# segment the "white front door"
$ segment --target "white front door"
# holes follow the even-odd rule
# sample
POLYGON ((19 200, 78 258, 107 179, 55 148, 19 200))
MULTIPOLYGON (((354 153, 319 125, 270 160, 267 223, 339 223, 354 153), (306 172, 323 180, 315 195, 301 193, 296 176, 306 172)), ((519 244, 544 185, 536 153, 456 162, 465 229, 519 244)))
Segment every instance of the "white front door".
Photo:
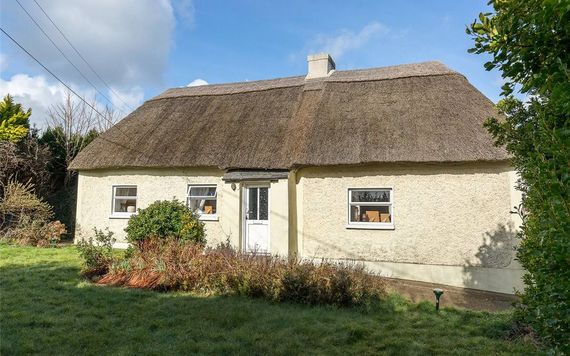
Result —
POLYGON ((249 252, 269 253, 269 186, 246 186, 243 194, 244 202, 245 232, 245 250, 249 252))

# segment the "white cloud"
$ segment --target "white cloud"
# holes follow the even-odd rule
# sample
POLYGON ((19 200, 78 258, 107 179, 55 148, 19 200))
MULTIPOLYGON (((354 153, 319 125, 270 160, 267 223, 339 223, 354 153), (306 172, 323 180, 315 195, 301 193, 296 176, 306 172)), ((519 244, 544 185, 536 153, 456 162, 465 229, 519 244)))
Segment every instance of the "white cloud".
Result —
MULTIPOLYGON (((48 120, 48 112, 49 108, 62 102, 64 99, 68 89, 60 83, 50 83, 44 75, 30 76, 26 74, 17 74, 6 80, 0 78, 0 94, 2 97, 8 94, 12 95, 17 103, 21 103, 25 109, 32 108, 32 114, 30 118, 31 125, 35 125, 39 128, 45 128, 48 120)), ((122 118, 132 110, 129 108, 135 108, 142 103, 144 95, 142 88, 138 87, 134 87, 128 90, 113 89, 120 97, 122 101, 111 91, 107 92, 107 96, 111 98, 115 111, 116 118, 122 118)), ((82 90, 76 86, 71 88, 84 98, 90 104, 95 103, 96 107, 101 111, 108 103, 103 101, 94 90, 82 90)), ((75 97, 74 100, 81 100, 75 97)))
MULTIPOLYGON (((73 62, 110 101, 117 114, 122 117, 141 104, 144 98, 144 86, 160 87, 173 43, 174 29, 176 22, 174 11, 175 6, 179 21, 193 22, 194 10, 192 0, 77 0, 73 1, 61 0, 39 1, 40 4, 76 48, 111 88, 107 88, 67 43, 32 0, 21 0, 22 4, 73 62)), ((10 67, 12 71, 20 74, 0 78, 0 95, 10 94, 27 108, 32 107, 31 123, 44 128, 49 106, 62 102, 66 88, 47 74, 36 75, 24 74, 30 70, 38 71, 38 66, 13 46, 3 46, 0 56, 0 70, 5 71, 8 57, 18 56, 18 62, 11 60, 10 67)), ((26 48, 64 81, 91 103, 96 96, 99 107, 109 105, 63 57, 44 36, 14 1, 0 1, 0 10, 3 26, 26 48)))
POLYGON ((356 33, 353 31, 345 29, 341 30, 339 35, 331 36, 320 35, 313 41, 311 45, 314 49, 312 52, 327 52, 336 59, 341 57, 348 52, 360 48, 376 36, 389 32, 388 28, 384 25, 378 22, 371 22, 356 33))
MULTIPOLYGON (((160 85, 173 40, 173 31, 176 22, 171 2, 167 0, 95 0, 52 0, 38 2, 69 39, 109 85, 116 87, 126 87, 146 85, 160 85)), ((44 36, 14 1, 1 1, 0 5, 3 26, 19 41, 47 66, 64 80, 83 85, 85 81, 44 36)), ((23 5, 67 55, 96 85, 105 87, 65 41, 32 0, 22 1, 23 5)))
POLYGON ((199 78, 194 80, 187 85, 187 87, 200 86, 204 85, 208 85, 209 83, 205 80, 199 78))
POLYGON ((45 127, 48 109, 53 104, 59 103, 63 100, 67 89, 62 84, 49 84, 44 76, 38 76, 32 77, 25 74, 18 74, 13 76, 8 80, 0 79, 0 93, 2 97, 8 93, 12 95, 17 103, 21 103, 25 109, 32 108, 32 114, 30 118, 31 123, 39 127, 45 127))
POLYGON ((118 114, 122 116, 129 113, 138 106, 142 104, 144 97, 144 90, 140 87, 136 86, 129 89, 122 90, 117 88, 111 88, 114 90, 108 92, 108 96, 111 100, 113 105, 124 112, 122 114, 119 110, 118 114))

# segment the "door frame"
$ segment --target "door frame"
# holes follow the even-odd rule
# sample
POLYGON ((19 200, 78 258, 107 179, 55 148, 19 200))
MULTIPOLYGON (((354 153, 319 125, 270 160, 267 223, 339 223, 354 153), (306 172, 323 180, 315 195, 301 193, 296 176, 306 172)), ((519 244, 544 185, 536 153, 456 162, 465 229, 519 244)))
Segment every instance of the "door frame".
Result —
POLYGON ((241 200, 240 204, 241 208, 241 217, 240 221, 242 234, 242 250, 246 253, 250 253, 254 251, 248 251, 247 246, 248 239, 247 222, 247 188, 268 188, 268 204, 267 233, 267 242, 268 250, 263 253, 270 254, 271 247, 270 242, 271 244, 271 208, 271 186, 270 182, 259 181, 254 181, 250 182, 242 182, 241 187, 241 200))

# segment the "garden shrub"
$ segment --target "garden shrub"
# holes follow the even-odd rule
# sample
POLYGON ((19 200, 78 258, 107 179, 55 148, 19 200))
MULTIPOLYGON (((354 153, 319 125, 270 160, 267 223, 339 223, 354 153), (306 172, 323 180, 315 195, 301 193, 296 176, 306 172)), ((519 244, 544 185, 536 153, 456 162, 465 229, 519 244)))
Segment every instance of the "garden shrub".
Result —
POLYGON ((315 305, 320 304, 340 306, 351 306, 366 305, 385 296, 385 285, 381 278, 368 274, 363 267, 350 264, 337 264, 322 262, 290 260, 274 256, 246 254, 224 245, 206 249, 200 244, 172 239, 162 239, 154 237, 143 241, 133 252, 127 263, 117 263, 98 283, 159 290, 179 290, 213 294, 240 295, 279 302, 284 301, 315 305))
POLYGON ((53 215, 52 209, 50 205, 34 194, 34 186, 30 183, 22 183, 11 179, 3 188, 3 196, 0 202, 0 213, 4 222, 4 227, 8 227, 17 225, 21 219, 33 220, 47 223, 53 215))
POLYGON ((108 272, 115 260, 113 253, 113 245, 116 241, 113 237, 114 233, 108 230, 104 231, 94 228, 94 236, 90 236, 87 240, 83 239, 78 242, 77 248, 83 261, 83 266, 81 272, 83 275, 89 278, 94 278, 103 275, 108 272))
POLYGON ((61 241, 61 237, 67 233, 66 226, 59 221, 55 221, 47 223, 45 221, 32 219, 27 216, 23 216, 19 221, 18 224, 7 229, 3 234, 2 239, 19 245, 26 245, 40 247, 45 247, 56 246, 61 241))
POLYGON ((204 228, 204 224, 198 220, 198 216, 181 202, 174 200, 170 201, 157 201, 153 203, 145 209, 139 209, 138 214, 132 216, 125 231, 127 232, 127 238, 129 242, 136 244, 150 237, 155 237, 163 239, 168 238, 172 238, 185 241, 191 241, 202 245, 206 243, 204 228))
POLYGON ((3 197, 0 202, 1 228, 1 238, 6 241, 22 245, 28 245, 40 247, 55 246, 67 232, 65 225, 59 221, 49 221, 53 215, 51 206, 33 193, 34 186, 30 182, 26 184, 11 180, 4 186, 3 197))

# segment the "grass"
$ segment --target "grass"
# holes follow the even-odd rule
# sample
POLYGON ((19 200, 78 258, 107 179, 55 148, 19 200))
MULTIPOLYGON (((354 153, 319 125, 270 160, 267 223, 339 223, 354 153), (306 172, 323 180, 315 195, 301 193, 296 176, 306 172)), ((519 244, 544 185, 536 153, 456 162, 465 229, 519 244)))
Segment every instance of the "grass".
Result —
POLYGON ((42 249, 25 247, 0 246, 0 354, 85 354, 89 355, 114 354, 399 354, 415 355, 436 354, 535 354, 540 352, 529 341, 505 341, 504 336, 509 327, 509 315, 446 309, 436 313, 431 303, 411 304, 394 295, 385 302, 369 310, 343 309, 286 304, 273 304, 265 301, 234 297, 207 297, 185 293, 165 293, 96 286, 84 281, 79 275, 80 261, 75 248, 42 249))

